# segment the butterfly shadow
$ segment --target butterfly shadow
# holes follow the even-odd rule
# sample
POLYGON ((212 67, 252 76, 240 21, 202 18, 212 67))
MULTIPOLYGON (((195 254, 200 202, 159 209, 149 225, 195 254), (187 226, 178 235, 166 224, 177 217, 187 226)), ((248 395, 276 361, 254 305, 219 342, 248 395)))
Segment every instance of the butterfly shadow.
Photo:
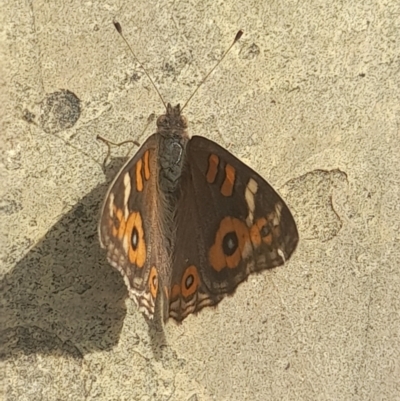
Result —
MULTIPOLYGON (((108 186, 106 182, 96 187, 55 224, 40 242, 23 257, 10 272, 5 275, 1 283, 1 308, 0 355, 2 359, 19 352, 26 354, 39 353, 66 353, 75 357, 97 350, 107 350, 117 344, 126 312, 124 300, 128 294, 120 274, 107 263, 104 251, 100 248, 97 232, 97 224, 100 208, 108 186)), ((113 159, 113 168, 106 168, 110 174, 123 164, 124 159, 113 159)))
POLYGON ((157 361, 163 360, 165 358, 165 354, 169 351, 164 328, 165 324, 163 320, 162 312, 160 302, 160 297, 157 297, 155 311, 153 320, 145 319, 148 327, 148 331, 150 340, 150 344, 154 358, 157 361))

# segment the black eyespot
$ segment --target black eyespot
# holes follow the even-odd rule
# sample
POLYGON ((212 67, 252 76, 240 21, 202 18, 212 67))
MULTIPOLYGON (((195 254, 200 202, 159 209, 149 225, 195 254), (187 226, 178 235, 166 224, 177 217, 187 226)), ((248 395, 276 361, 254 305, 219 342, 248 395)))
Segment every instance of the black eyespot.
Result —
POLYGON ((267 224, 265 224, 260 230, 261 237, 263 237, 263 238, 269 235, 271 232, 270 226, 267 224))
POLYGON ((187 276, 185 282, 185 286, 187 290, 192 286, 194 282, 194 278, 192 274, 191 274, 187 276))
POLYGON ((223 239, 222 244, 223 251, 225 255, 230 256, 234 254, 238 247, 238 238, 236 232, 230 232, 225 235, 223 239))
POLYGON ((138 245, 139 238, 138 231, 136 227, 134 227, 132 231, 131 242, 133 250, 136 250, 138 245))

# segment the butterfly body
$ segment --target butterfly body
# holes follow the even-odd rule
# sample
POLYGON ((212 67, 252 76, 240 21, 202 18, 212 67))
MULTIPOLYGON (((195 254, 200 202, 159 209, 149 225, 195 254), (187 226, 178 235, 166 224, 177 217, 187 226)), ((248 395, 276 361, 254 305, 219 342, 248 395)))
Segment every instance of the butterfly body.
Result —
POLYGON ((292 254, 298 242, 298 233, 293 217, 282 199, 264 179, 221 146, 203 137, 197 136, 189 138, 186 119, 181 114, 180 105, 173 107, 168 104, 166 114, 159 117, 157 124, 157 132, 150 136, 134 156, 124 166, 110 187, 104 203, 99 226, 100 241, 110 263, 121 272, 131 297, 146 316, 153 319, 157 299, 161 298, 162 310, 164 321, 171 317, 179 321, 207 306, 217 305, 223 297, 234 292, 237 286, 252 273, 283 264, 292 254))

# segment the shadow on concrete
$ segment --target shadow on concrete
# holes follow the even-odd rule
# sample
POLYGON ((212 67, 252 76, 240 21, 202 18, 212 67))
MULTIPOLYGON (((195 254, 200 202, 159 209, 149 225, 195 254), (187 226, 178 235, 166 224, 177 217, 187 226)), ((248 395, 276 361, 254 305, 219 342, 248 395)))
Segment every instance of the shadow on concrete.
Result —
POLYGON ((115 159, 107 170, 107 182, 96 187, 54 225, 45 236, 1 281, 1 306, 0 357, 4 359, 21 352, 25 354, 38 353, 66 353, 78 358, 86 353, 98 350, 107 350, 117 344, 126 312, 124 301, 128 294, 120 274, 108 264, 104 251, 100 248, 97 232, 97 226, 101 205, 112 177, 123 163, 124 159, 115 159))

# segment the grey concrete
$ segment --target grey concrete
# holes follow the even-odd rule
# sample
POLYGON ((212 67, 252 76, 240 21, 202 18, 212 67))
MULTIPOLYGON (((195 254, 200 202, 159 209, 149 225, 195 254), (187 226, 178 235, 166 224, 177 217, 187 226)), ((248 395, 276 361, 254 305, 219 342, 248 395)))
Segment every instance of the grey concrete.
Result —
POLYGON ((1 244, 1 347, 4 400, 395 400, 400 400, 400 314, 399 218, 400 34, 400 5, 399 1, 329 2, 200 1, 18 2, 5 0, 1 8, 1 197, 0 208, 1 244), (128 298, 121 276, 108 265, 98 245, 96 228, 101 200, 127 149, 113 149, 113 161, 104 174, 100 166, 107 149, 94 139, 98 133, 115 142, 132 139, 142 142, 154 129, 154 121, 143 135, 149 115, 164 112, 160 100, 112 25, 113 17, 120 21, 127 37, 167 101, 183 103, 226 48, 240 27, 246 34, 185 110, 191 133, 214 139, 262 174, 282 194, 295 215, 300 235, 299 247, 287 265, 250 278, 217 307, 188 318, 181 326, 170 321, 165 327, 150 327, 128 298), (72 91, 80 100, 80 115, 72 97, 49 95, 62 89, 72 91))

